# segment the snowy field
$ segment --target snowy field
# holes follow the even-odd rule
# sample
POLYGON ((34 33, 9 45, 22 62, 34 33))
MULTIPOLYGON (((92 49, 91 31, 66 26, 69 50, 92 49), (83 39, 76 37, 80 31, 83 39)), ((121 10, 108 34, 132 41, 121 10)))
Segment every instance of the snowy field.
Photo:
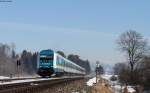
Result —
POLYGON ((48 78, 43 78, 45 79, 31 79, 19 80, 14 80, 7 82, 0 82, 0 85, 11 84, 20 83, 27 82, 38 81, 47 80, 51 80, 55 78, 50 78, 52 79, 48 78))
POLYGON ((0 76, 0 79, 10 79, 10 77, 0 76))
MULTIPOLYGON (((111 86, 115 93, 121 93, 121 90, 125 88, 124 87, 123 85, 122 88, 118 81, 112 81, 110 80, 113 75, 108 74, 105 74, 101 75, 102 78, 108 81, 108 82, 111 86)), ((95 82, 96 84, 96 77, 92 77, 94 78, 90 79, 86 82, 87 86, 93 86, 94 84, 95 82)), ((131 87, 133 86, 127 86, 128 92, 132 93, 136 91, 131 87)), ((116 74, 115 76, 117 76, 116 74)))
MULTIPOLYGON (((46 80, 59 79, 57 78, 38 78, 34 79, 30 79, 18 80, 12 80, 7 82, 1 81, 0 81, 0 85, 10 84, 17 83, 30 82, 35 81, 39 81, 46 80)), ((19 78, 17 77, 9 78, 11 77, 0 76, 0 80, 6 79, 17 79, 19 78)), ((19 77, 20 78, 35 78, 33 77, 19 77)))
MULTIPOLYGON (((19 83, 27 82, 38 81, 49 80, 53 80, 57 79, 55 80, 60 79, 64 79, 69 77, 67 76, 58 77, 44 78, 40 78, 39 76, 35 76, 31 77, 32 76, 20 77, 15 77, 9 78, 11 77, 0 76, 0 85, 8 84, 19 83), (10 79, 10 81, 7 81, 5 82, 2 80, 7 79, 9 80, 10 79), (22 79, 20 80, 11 80, 12 79, 22 79), (25 78, 23 79, 20 78, 25 78), (39 77, 39 78, 38 79, 38 77, 39 77), (34 78, 36 79, 33 79, 34 78)), ((75 77, 75 76, 71 77, 68 78, 77 78, 78 76, 75 77)))
POLYGON ((7 79, 12 79, 25 78, 36 78, 40 76, 37 75, 33 76, 23 76, 15 77, 17 76, 13 77, 0 76, 0 80, 7 79))
MULTIPOLYGON (((116 93, 120 93, 122 89, 126 88, 124 87, 126 86, 121 86, 118 81, 112 81, 110 80, 113 75, 107 74, 105 74, 101 76, 102 78, 108 80, 109 83, 112 87, 115 92, 116 93)), ((135 90, 131 85, 130 87, 128 84, 127 89, 129 93, 134 93, 135 91, 135 90)), ((117 77, 117 75, 114 76, 117 77)))

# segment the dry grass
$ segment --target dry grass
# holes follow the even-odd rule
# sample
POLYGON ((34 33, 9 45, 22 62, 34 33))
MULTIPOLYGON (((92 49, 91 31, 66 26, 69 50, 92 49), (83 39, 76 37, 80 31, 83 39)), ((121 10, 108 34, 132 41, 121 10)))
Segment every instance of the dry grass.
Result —
POLYGON ((114 93, 110 86, 104 83, 100 83, 96 84, 94 87, 93 85, 92 92, 90 93, 114 93))

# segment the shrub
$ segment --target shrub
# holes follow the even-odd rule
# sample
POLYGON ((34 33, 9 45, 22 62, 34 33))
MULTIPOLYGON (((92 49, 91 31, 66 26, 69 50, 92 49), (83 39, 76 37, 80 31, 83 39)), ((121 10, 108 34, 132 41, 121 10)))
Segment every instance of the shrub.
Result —
POLYGON ((117 79, 117 77, 113 75, 110 79, 112 81, 116 81, 117 79))

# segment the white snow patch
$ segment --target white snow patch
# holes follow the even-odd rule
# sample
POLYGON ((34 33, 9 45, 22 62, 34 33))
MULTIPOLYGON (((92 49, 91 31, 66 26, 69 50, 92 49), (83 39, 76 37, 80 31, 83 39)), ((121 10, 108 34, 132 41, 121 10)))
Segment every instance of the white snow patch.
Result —
POLYGON ((100 76, 102 77, 102 78, 107 80, 111 80, 109 79, 114 75, 104 74, 100 76))
POLYGON ((7 79, 13 79, 26 78, 36 78, 41 76, 18 76, 20 77, 15 76, 11 77, 5 76, 0 76, 0 80, 7 79))
POLYGON ((91 79, 88 80, 90 81, 87 81, 87 85, 89 86, 93 86, 94 83, 96 83, 96 77, 95 77, 91 79))
POLYGON ((133 93, 137 91, 136 90, 130 86, 127 86, 128 91, 129 93, 133 93))
POLYGON ((19 80, 15 80, 7 82, 0 82, 0 85, 10 84, 19 83, 27 82, 38 81, 42 81, 47 80, 58 79, 56 78, 43 78, 41 79, 31 79, 19 80))
POLYGON ((9 79, 11 77, 1 76, 0 75, 0 79, 9 79))
POLYGON ((30 83, 30 85, 35 86, 33 85, 38 85, 40 84, 30 83))
POLYGON ((121 87, 120 85, 115 85, 114 88, 119 91, 120 91, 121 87))

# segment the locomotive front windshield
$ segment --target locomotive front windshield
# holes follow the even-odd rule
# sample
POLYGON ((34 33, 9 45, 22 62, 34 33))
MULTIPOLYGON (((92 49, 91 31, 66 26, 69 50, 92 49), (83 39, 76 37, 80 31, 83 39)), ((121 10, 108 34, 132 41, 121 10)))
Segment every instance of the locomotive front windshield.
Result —
POLYGON ((53 60, 53 56, 49 56, 51 57, 40 57, 40 61, 45 62, 49 62, 53 60))
POLYGON ((53 63, 54 55, 53 51, 48 50, 44 50, 40 52, 40 56, 39 60, 40 60, 39 66, 42 68, 49 68, 53 66, 53 63))
POLYGON ((40 59, 40 67, 45 68, 49 68, 53 66, 53 56, 41 56, 40 59))

